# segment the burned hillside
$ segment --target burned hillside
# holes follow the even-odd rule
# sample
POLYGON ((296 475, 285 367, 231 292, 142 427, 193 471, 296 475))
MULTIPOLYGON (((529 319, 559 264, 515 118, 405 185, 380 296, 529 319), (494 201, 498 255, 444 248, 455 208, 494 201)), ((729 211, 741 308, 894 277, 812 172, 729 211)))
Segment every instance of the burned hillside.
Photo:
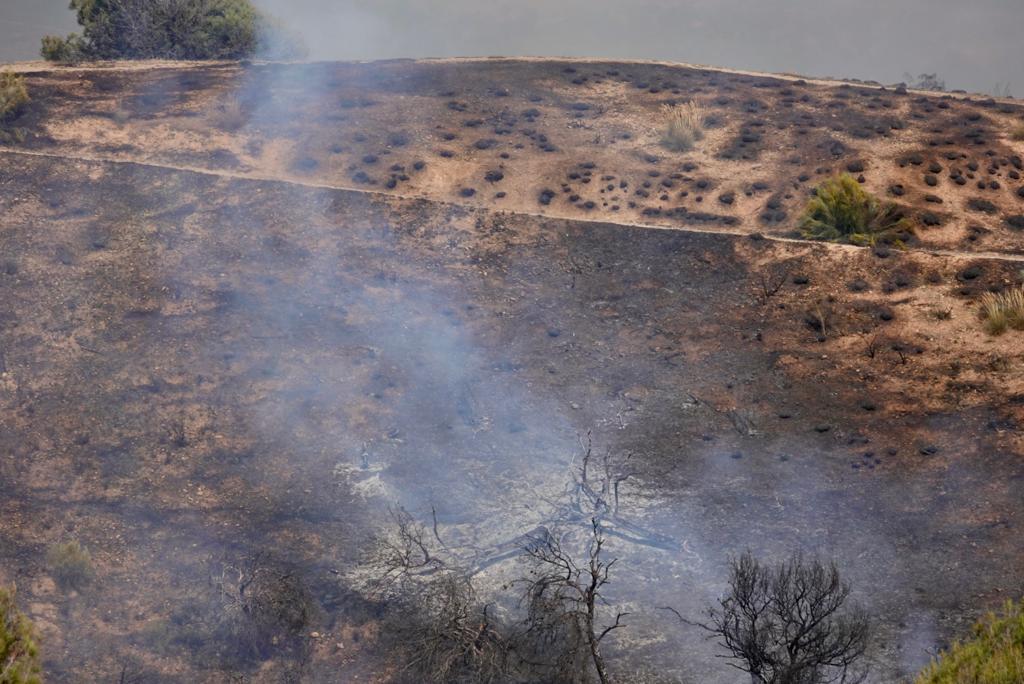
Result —
MULTIPOLYGON (((388 607, 356 587, 374 537, 400 508, 446 543, 494 559, 524 534, 563 522, 583 443, 622 466, 620 528, 652 534, 608 536, 607 553, 619 560, 607 595, 631 617, 604 648, 621 674, 645 667, 705 682, 734 681, 712 645, 660 607, 695 616, 722 588, 729 559, 747 550, 773 558, 797 549, 835 559, 877 621, 870 682, 908 678, 982 613, 1019 591, 1023 383, 1020 332, 991 337, 978 321, 980 296, 1020 286, 1021 145, 1007 133, 1022 113, 1015 103, 650 64, 497 60, 358 64, 160 66, 26 71, 33 101, 15 123, 26 135, 0 150, 0 583, 14 582, 44 646, 45 669, 53 681, 337 681, 383 681, 398 675, 386 632, 388 607), (801 241, 795 225, 814 184, 844 170, 917 221, 912 243, 868 248, 801 241), (662 106, 697 98, 710 113, 707 135, 691 152, 672 153, 660 146, 662 106), (90 551, 91 577, 61 583, 50 549, 73 539, 90 551)), ((496 592, 514 569, 479 563, 481 591, 496 592)))

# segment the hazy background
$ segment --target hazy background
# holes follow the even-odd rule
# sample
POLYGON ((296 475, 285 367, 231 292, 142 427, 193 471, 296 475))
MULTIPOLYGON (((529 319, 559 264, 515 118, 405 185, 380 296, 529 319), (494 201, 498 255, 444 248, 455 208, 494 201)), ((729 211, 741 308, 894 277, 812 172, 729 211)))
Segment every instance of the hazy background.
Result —
MULTIPOLYGON (((371 59, 397 57, 485 55, 536 55, 666 59, 757 70, 794 72, 809 75, 864 78, 888 82, 902 81, 904 73, 938 72, 950 87, 989 93, 998 82, 1009 83, 1018 94, 1024 94, 1024 0, 434 0, 256 0, 304 34, 313 59, 371 59)), ((75 28, 66 0, 0 0, 0 60, 35 59, 41 34, 64 33, 75 28)))

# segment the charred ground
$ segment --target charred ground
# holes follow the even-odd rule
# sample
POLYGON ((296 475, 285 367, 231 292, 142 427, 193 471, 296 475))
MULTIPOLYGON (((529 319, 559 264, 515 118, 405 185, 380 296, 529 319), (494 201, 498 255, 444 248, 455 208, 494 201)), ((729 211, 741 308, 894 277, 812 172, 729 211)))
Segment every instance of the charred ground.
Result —
POLYGON ((1017 105, 657 65, 495 61, 62 70, 32 73, 25 143, 2 153, 0 306, 1 580, 14 581, 42 635, 49 673, 59 682, 116 679, 126 666, 145 681, 220 681, 237 672, 257 681, 371 679, 388 671, 377 628, 381 609, 350 589, 347 580, 389 502, 426 517, 434 507, 446 537, 496 543, 536 525, 588 431, 599 450, 632 457, 631 515, 680 542, 675 553, 612 546, 624 569, 616 600, 634 608, 634 629, 622 634, 623 664, 653 663, 699 681, 729 681, 708 645, 652 608, 669 604, 692 614, 720 588, 726 558, 747 548, 769 557, 800 548, 834 556, 882 623, 874 648, 878 682, 908 676, 982 611, 1019 592, 1022 386, 1020 338, 985 336, 976 320, 977 295, 1019 282, 1019 147, 1004 134, 1021 115, 1017 105), (941 217, 908 251, 859 249, 765 239, 788 234, 815 179, 849 168, 880 194, 900 183, 909 215, 941 217), (302 580, 314 609, 298 630, 239 654, 220 618, 230 607, 223 577, 256 559, 302 580), (704 98, 721 121, 694 153, 675 156, 657 147, 661 103, 704 98), (97 579, 82 592, 62 592, 48 573, 47 548, 72 537, 92 549, 97 579), (991 203, 992 212, 966 208, 978 196, 991 203), (713 231, 659 230, 630 223, 713 231))

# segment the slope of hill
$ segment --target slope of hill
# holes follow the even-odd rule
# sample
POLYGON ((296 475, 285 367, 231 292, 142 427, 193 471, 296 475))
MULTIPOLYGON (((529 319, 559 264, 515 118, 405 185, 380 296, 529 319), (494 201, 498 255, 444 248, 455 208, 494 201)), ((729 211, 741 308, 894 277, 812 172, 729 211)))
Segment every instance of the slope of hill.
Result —
MULTIPOLYGON (((1010 139, 1023 114, 1018 104, 659 64, 494 59, 352 64, 226 64, 26 69, 33 102, 15 123, 26 136, 0 150, 0 581, 18 581, 55 681, 102 681, 129 670, 145 681, 224 681, 243 672, 252 681, 374 681, 391 672, 379 607, 351 585, 370 534, 386 522, 385 506, 398 504, 469 548, 492 548, 553 520, 583 434, 615 458, 631 455, 624 511, 677 543, 674 552, 616 542, 615 601, 634 614, 610 650, 623 670, 644 664, 701 682, 733 681, 709 644, 656 609, 668 604, 691 616, 720 591, 726 558, 748 548, 771 558, 799 548, 835 557, 879 622, 872 682, 907 678, 979 614, 1019 589, 1024 393, 1020 332, 989 338, 977 321, 979 295, 1021 283, 1022 143, 1010 139), (830 245, 793 239, 796 219, 816 182, 846 169, 903 206, 919 227, 907 250, 830 245), (237 649, 238 580, 258 561, 299 579, 315 608, 297 628, 277 626, 272 639, 237 649), (708 134, 689 154, 662 150, 663 104, 700 100, 714 119, 708 134), (74 537, 92 550, 96 573, 89 587, 68 592, 55 583, 46 548, 74 537)), ((481 574, 492 589, 504 579, 497 570, 481 574)))
POLYGON ((33 74, 38 110, 45 118, 26 146, 33 150, 133 160, 421 197, 510 211, 719 231, 787 235, 815 183, 841 170, 863 177, 867 188, 904 206, 920 227, 920 245, 961 250, 1021 251, 1022 143, 1010 139, 1024 119, 1024 106, 1009 101, 906 92, 849 83, 831 83, 658 64, 494 59, 348 64, 159 67, 146 70, 63 70, 33 74), (658 145, 666 122, 662 107, 691 100, 704 104, 712 124, 707 138, 691 153, 670 153, 658 145))

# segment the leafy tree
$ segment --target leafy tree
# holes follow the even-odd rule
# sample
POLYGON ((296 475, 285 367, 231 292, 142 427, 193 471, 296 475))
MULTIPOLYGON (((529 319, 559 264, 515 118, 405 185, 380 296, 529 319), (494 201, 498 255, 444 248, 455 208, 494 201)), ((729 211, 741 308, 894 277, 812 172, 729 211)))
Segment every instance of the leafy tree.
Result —
POLYGON ((848 174, 844 174, 825 181, 816 190, 815 196, 808 204, 800 222, 800 230, 806 238, 836 242, 849 242, 854 244, 869 245, 881 240, 899 243, 908 238, 911 232, 909 222, 894 204, 880 202, 877 198, 863 189, 858 181, 848 174))
POLYGON ((30 621, 15 606, 15 592, 11 589, 0 588, 0 684, 41 684, 41 669, 34 631, 30 621))
POLYGON ((1002 615, 991 613, 976 624, 971 637, 955 644, 921 673, 916 684, 957 684, 975 682, 990 684, 1015 684, 1024 681, 1024 603, 1011 602, 1006 603, 1002 615))
POLYGON ((69 8, 75 12, 83 34, 72 34, 65 38, 50 36, 44 37, 41 51, 44 58, 55 61, 69 63, 85 59, 236 59, 248 57, 256 52, 266 24, 262 15, 249 0, 71 0, 69 8))

